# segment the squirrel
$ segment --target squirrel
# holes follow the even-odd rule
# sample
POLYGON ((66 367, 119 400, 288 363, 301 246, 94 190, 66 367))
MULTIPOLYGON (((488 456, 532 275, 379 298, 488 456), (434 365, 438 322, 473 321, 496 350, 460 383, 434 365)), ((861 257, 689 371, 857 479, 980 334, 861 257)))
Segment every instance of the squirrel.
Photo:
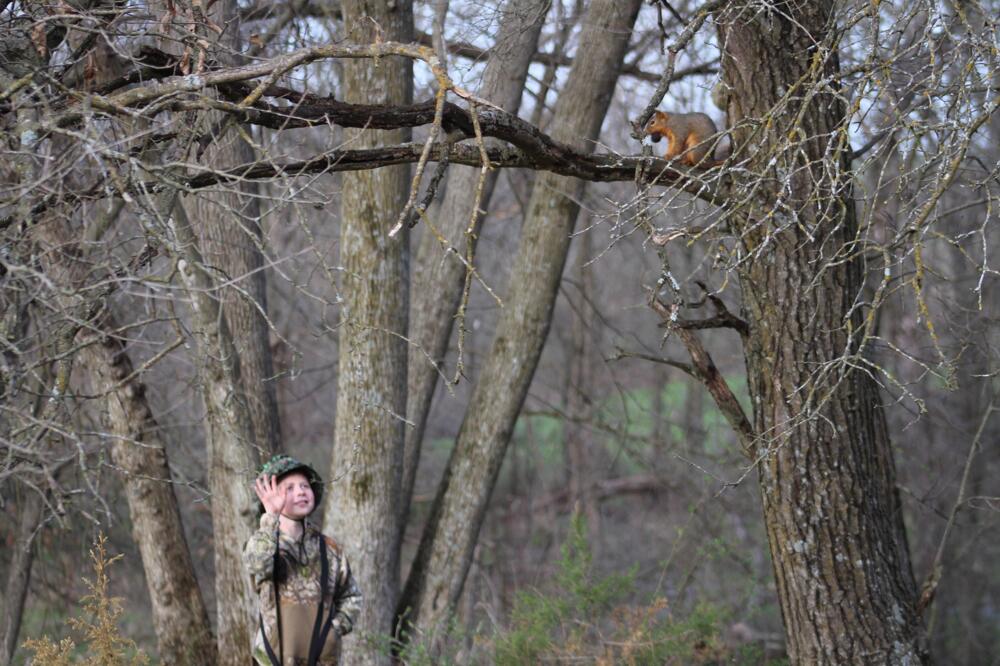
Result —
POLYGON ((693 166, 708 168, 720 165, 726 160, 714 160, 714 149, 718 133, 716 126, 712 119, 704 113, 669 113, 656 110, 644 129, 653 142, 658 142, 664 135, 668 141, 668 147, 665 158, 671 160, 681 157, 681 161, 693 166))

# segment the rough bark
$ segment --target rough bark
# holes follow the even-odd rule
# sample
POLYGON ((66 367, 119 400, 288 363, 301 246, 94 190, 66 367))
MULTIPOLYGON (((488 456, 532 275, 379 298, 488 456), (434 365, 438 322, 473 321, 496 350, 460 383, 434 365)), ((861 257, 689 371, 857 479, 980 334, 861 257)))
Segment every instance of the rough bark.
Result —
MULTIPOLYGON (((584 183, 546 173, 538 175, 523 228, 521 242, 494 342, 483 367, 438 492, 399 607, 410 620, 425 630, 441 627, 458 602, 485 512, 509 439, 545 342, 584 183)), ((552 137, 585 152, 592 150, 613 92, 618 72, 640 4, 639 0, 597 0, 591 5, 580 42, 589 46, 581 50, 557 104, 552 137)))
MULTIPOLYGON (((438 369, 445 356, 462 293, 466 268, 432 233, 426 232, 422 236, 413 275, 413 296, 410 312, 410 338, 413 345, 409 350, 408 371, 407 417, 414 425, 406 431, 401 512, 401 529, 405 527, 426 424, 438 377, 438 369)), ((510 0, 504 7, 497 38, 484 72, 480 96, 516 116, 521 101, 528 70, 549 3, 545 0, 510 0)), ((444 198, 435 223, 450 247, 465 255, 469 248, 474 250, 476 240, 499 173, 495 170, 486 175, 478 211, 473 210, 481 170, 452 165, 447 181, 444 198)))
MULTIPOLYGON (((235 186, 242 192, 216 192, 193 197, 189 202, 201 240, 207 263, 219 272, 219 282, 233 280, 234 284, 222 289, 222 305, 239 359, 241 383, 238 387, 253 425, 256 446, 266 455, 281 449, 280 424, 274 384, 274 374, 267 321, 266 276, 263 257, 258 245, 261 241, 260 208, 256 196, 257 184, 252 180, 235 186)), ((232 131, 206 153, 205 160, 216 168, 224 168, 252 162, 255 158, 250 147, 232 131)))
POLYGON ((165 197, 164 210, 174 210, 170 222, 171 237, 170 252, 179 259, 178 268, 193 309, 192 326, 197 343, 199 371, 205 414, 214 547, 218 664, 244 665, 249 661, 252 637, 257 625, 254 621, 255 596, 242 564, 242 549, 254 529, 257 501, 250 487, 260 461, 254 446, 254 432, 248 411, 241 397, 238 358, 218 296, 218 288, 205 266, 194 231, 181 204, 172 207, 168 201, 174 197, 165 197))
POLYGON ((915 664, 925 659, 900 504, 896 491, 892 452, 877 387, 869 375, 837 360, 845 354, 860 354, 856 333, 862 329, 862 313, 854 305, 862 287, 861 266, 848 247, 857 232, 846 141, 847 112, 835 86, 839 67, 832 2, 784 3, 781 11, 743 12, 733 9, 717 16, 723 52, 723 76, 732 88, 728 110, 734 143, 749 160, 747 173, 784 185, 780 204, 777 191, 736 214, 729 222, 741 233, 746 260, 739 273, 746 319, 750 325, 746 354, 755 432, 763 434, 756 444, 765 518, 790 658, 793 664, 915 664), (818 86, 817 94, 783 98, 795 86, 818 86), (767 117, 768 132, 750 129, 767 117))
POLYGON ((146 395, 145 385, 136 373, 122 339, 108 332, 119 328, 100 295, 85 289, 93 265, 71 239, 61 220, 50 220, 36 227, 35 234, 43 246, 42 263, 48 276, 58 285, 58 304, 83 331, 76 336, 84 344, 79 357, 93 379, 94 388, 104 397, 111 435, 110 446, 112 462, 123 476, 134 540, 139 549, 149 593, 160 658, 167 663, 199 665, 216 664, 216 655, 207 612, 195 575, 172 482, 165 446, 146 395))
POLYGON ((16 540, 12 546, 5 588, 2 621, 2 643, 0 643, 0 665, 7 666, 11 664, 17 647, 23 611, 28 591, 34 557, 34 540, 41 523, 43 504, 42 500, 26 488, 22 488, 21 497, 18 503, 18 528, 16 540))
MULTIPOLYGON (((158 654, 163 663, 210 666, 216 663, 216 651, 208 616, 194 572, 193 563, 186 539, 168 465, 165 444, 159 436, 160 428, 147 401, 145 385, 136 374, 123 341, 114 335, 102 335, 83 350, 82 361, 95 379, 96 388, 107 398, 107 417, 112 430, 111 457, 116 468, 122 475, 131 518, 133 538, 139 549, 152 608, 152 621, 157 636, 158 654)), ((104 331, 117 329, 109 314, 101 321, 104 331)))
MULTIPOLYGON (((353 563, 355 577, 366 598, 356 629, 356 635, 390 635, 392 622, 399 586, 398 536, 407 372, 406 332, 408 300, 408 236, 387 237, 407 199, 410 182, 407 166, 344 174, 342 188, 340 261, 344 271, 335 438, 325 522, 326 532, 341 540, 353 563)), ((412 65, 409 59, 386 56, 377 65, 369 60, 344 62, 343 97, 349 102, 407 104, 412 96, 412 65)), ((381 39, 411 41, 413 26, 412 2, 386 3, 379 0, 356 0, 342 3, 346 36, 351 43, 368 44, 376 41, 376 25, 381 39)), ((387 663, 389 657, 376 654, 358 637, 344 642, 344 663, 359 664, 387 663)), ((345 133, 345 141, 360 148, 407 140, 403 131, 382 133, 354 130, 345 133)))
MULTIPOLYGON (((267 455, 280 449, 280 422, 275 391, 273 365, 267 320, 266 275, 261 247, 262 233, 260 222, 259 186, 255 180, 241 180, 226 185, 225 189, 202 192, 185 200, 185 207, 200 237, 202 253, 208 265, 219 274, 219 282, 233 282, 221 290, 220 297, 232 339, 239 357, 240 383, 238 387, 254 428, 256 445, 267 455)), ((225 114, 218 112, 203 112, 200 118, 203 129, 225 127, 225 132, 205 131, 211 140, 198 161, 213 171, 255 162, 254 150, 240 137, 236 128, 227 123, 225 114)), ((232 0, 224 0, 213 5, 210 20, 227 27, 220 39, 220 52, 216 55, 224 62, 232 60, 225 52, 240 53, 241 49, 236 3, 232 0)))

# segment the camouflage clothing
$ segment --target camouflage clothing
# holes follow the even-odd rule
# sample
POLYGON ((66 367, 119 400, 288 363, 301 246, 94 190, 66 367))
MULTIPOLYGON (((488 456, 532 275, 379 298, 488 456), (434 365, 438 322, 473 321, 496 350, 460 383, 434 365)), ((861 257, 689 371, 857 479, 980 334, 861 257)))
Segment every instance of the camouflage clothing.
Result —
MULTIPOLYGON (((307 664, 314 624, 321 594, 321 545, 326 548, 329 576, 323 615, 324 623, 333 608, 332 624, 318 662, 321 666, 333 666, 339 663, 340 638, 351 631, 360 609, 361 594, 353 579, 347 559, 336 542, 322 534, 306 520, 301 539, 296 540, 279 531, 279 515, 266 513, 260 518, 260 529, 251 536, 244 550, 243 559, 257 592, 264 629, 272 649, 282 662, 281 666, 303 666, 307 664), (277 577, 280 603, 281 641, 278 640, 278 614, 275 605, 274 582, 277 577), (275 576, 276 550, 278 554, 278 572, 275 576)), ((253 657, 258 664, 272 666, 264 645, 264 639, 259 628, 253 644, 253 657)))

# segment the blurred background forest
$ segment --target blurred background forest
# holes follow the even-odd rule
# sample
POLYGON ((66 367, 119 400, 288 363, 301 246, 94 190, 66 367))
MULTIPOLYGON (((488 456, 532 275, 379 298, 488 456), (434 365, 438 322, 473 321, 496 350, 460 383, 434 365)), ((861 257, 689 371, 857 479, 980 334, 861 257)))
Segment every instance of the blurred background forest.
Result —
MULTIPOLYGON (((548 336, 492 493, 458 609, 457 636, 449 649, 459 661, 489 658, 532 607, 528 592, 552 599, 566 593, 567 556, 589 552, 592 581, 616 575, 608 602, 576 620, 609 628, 630 610, 676 621, 692 660, 710 658, 698 648, 755 664, 783 656, 785 641, 755 471, 740 451, 738 438, 703 385, 669 362, 688 363, 687 352, 648 304, 664 266, 648 236, 634 220, 640 206, 657 229, 713 224, 713 206, 657 186, 648 191, 627 180, 586 185, 548 336)), ((998 95, 996 2, 919 3, 886 9, 880 20, 898 39, 899 69, 887 74, 899 95, 871 96, 859 82, 849 137, 854 150, 879 139, 876 149, 855 160, 855 196, 868 224, 881 228, 894 261, 867 350, 881 386, 917 585, 941 565, 936 598, 924 617, 931 652, 942 664, 1000 664, 1000 419, 996 416, 1000 346, 995 268, 1000 117, 995 113, 974 136, 962 169, 946 185, 930 222, 906 237, 906 206, 944 179, 886 178, 886 173, 916 174, 930 155, 951 155, 949 97, 920 105, 905 98, 919 76, 957 86, 942 73, 970 52, 994 52, 978 73, 985 82, 979 100, 962 98, 969 108, 987 108, 998 95), (913 133, 881 142, 887 118, 913 133)), ((69 316, 36 258, 18 263, 12 250, 15 225, 5 225, 3 290, 9 307, 15 290, 39 299, 12 357, 14 332, 5 328, 5 399, 0 456, 0 581, 7 584, 18 542, 31 533, 34 553, 18 639, 62 635, 85 590, 88 553, 98 532, 108 534, 108 551, 125 554, 112 575, 111 592, 123 598, 122 632, 155 658, 157 650, 146 583, 120 471, 109 450, 107 391, 91 373, 61 369, 84 345, 57 336, 69 316), (36 521, 25 521, 25 502, 41 505, 36 521), (28 377, 16 390, 11 375, 28 377)), ((238 289, 258 272, 266 276, 267 339, 281 450, 315 466, 336 487, 333 447, 344 280, 340 227, 344 174, 333 172, 257 180, 262 267, 227 282, 238 289)), ((126 209, 95 244, 87 265, 110 267, 116 287, 108 301, 157 424, 194 567, 210 616, 214 617, 213 528, 201 362, 193 350, 198 329, 176 257, 167 252, 130 264, 151 228, 126 209)), ((464 321, 454 329, 441 372, 433 397, 400 556, 404 580, 497 326, 537 171, 502 168, 479 235, 464 321)), ((676 16, 694 17, 698 2, 643 4, 595 147, 602 153, 640 154, 631 125, 655 89, 666 60, 661 47, 683 28, 676 16)), ((548 132, 572 60, 579 52, 588 2, 556 0, 547 7, 534 62, 530 65, 518 116, 548 132)), ((256 57, 344 39, 337 3, 294 2, 297 13, 282 14, 284 5, 238 3, 243 50, 256 57)), ((500 3, 451 1, 444 26, 450 76, 458 86, 476 93, 501 19, 500 3)), ((742 309, 740 289, 727 266, 727 240, 679 240, 669 244, 670 268, 685 299, 697 301, 703 284, 735 313, 742 309)), ((661 108, 705 112, 724 128, 727 115, 711 102, 720 74, 715 32, 707 28, 676 57, 679 72, 661 108)), ((340 125, 290 129, 247 126, 248 139, 266 163, 306 159, 352 141, 340 125)), ((745 411, 751 411, 743 349, 734 330, 715 329, 698 334, 745 411)), ((311 62, 282 78, 282 85, 340 98, 342 62, 311 62)), ((209 216, 247 216, 245 193, 223 201, 209 188, 199 204, 209 216)), ((860 29, 841 43, 841 68, 860 68, 869 56, 860 29)), ((440 3, 414 2, 414 27, 429 42, 440 3)), ((417 255, 432 226, 419 221, 408 237, 413 263, 446 261, 446 254, 417 255)), ((437 83, 426 68, 414 67, 414 101, 433 98, 437 83)), ((84 181, 102 166, 84 153, 64 177, 84 181)), ((5 2, 0 20, 12 30, 30 6, 5 2)), ((444 180, 423 219, 437 221, 450 181, 444 180)), ((9 177, 3 191, 8 212, 20 191, 9 177)), ((94 219, 107 205, 89 202, 78 219, 94 219)), ((15 98, 14 75, 5 79, 4 105, 15 98)), ((46 149, 58 162, 59 142, 78 141, 67 133, 46 149)), ((422 145, 430 130, 414 127, 412 140, 422 145)), ((27 652, 18 648, 11 663, 25 663, 27 652)))

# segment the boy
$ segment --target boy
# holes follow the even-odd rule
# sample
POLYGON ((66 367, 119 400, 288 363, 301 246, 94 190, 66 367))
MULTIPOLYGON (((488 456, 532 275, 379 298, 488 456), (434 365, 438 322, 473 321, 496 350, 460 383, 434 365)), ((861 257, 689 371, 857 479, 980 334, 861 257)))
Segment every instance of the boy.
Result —
POLYGON ((255 482, 255 490, 260 502, 260 529, 251 536, 244 550, 243 559, 259 598, 260 617, 253 647, 253 657, 260 666, 335 666, 339 661, 341 637, 351 631, 360 608, 361 594, 353 579, 347 559, 336 542, 320 533, 307 519, 322 499, 323 486, 321 478, 311 467, 286 455, 276 455, 264 465, 255 482))

